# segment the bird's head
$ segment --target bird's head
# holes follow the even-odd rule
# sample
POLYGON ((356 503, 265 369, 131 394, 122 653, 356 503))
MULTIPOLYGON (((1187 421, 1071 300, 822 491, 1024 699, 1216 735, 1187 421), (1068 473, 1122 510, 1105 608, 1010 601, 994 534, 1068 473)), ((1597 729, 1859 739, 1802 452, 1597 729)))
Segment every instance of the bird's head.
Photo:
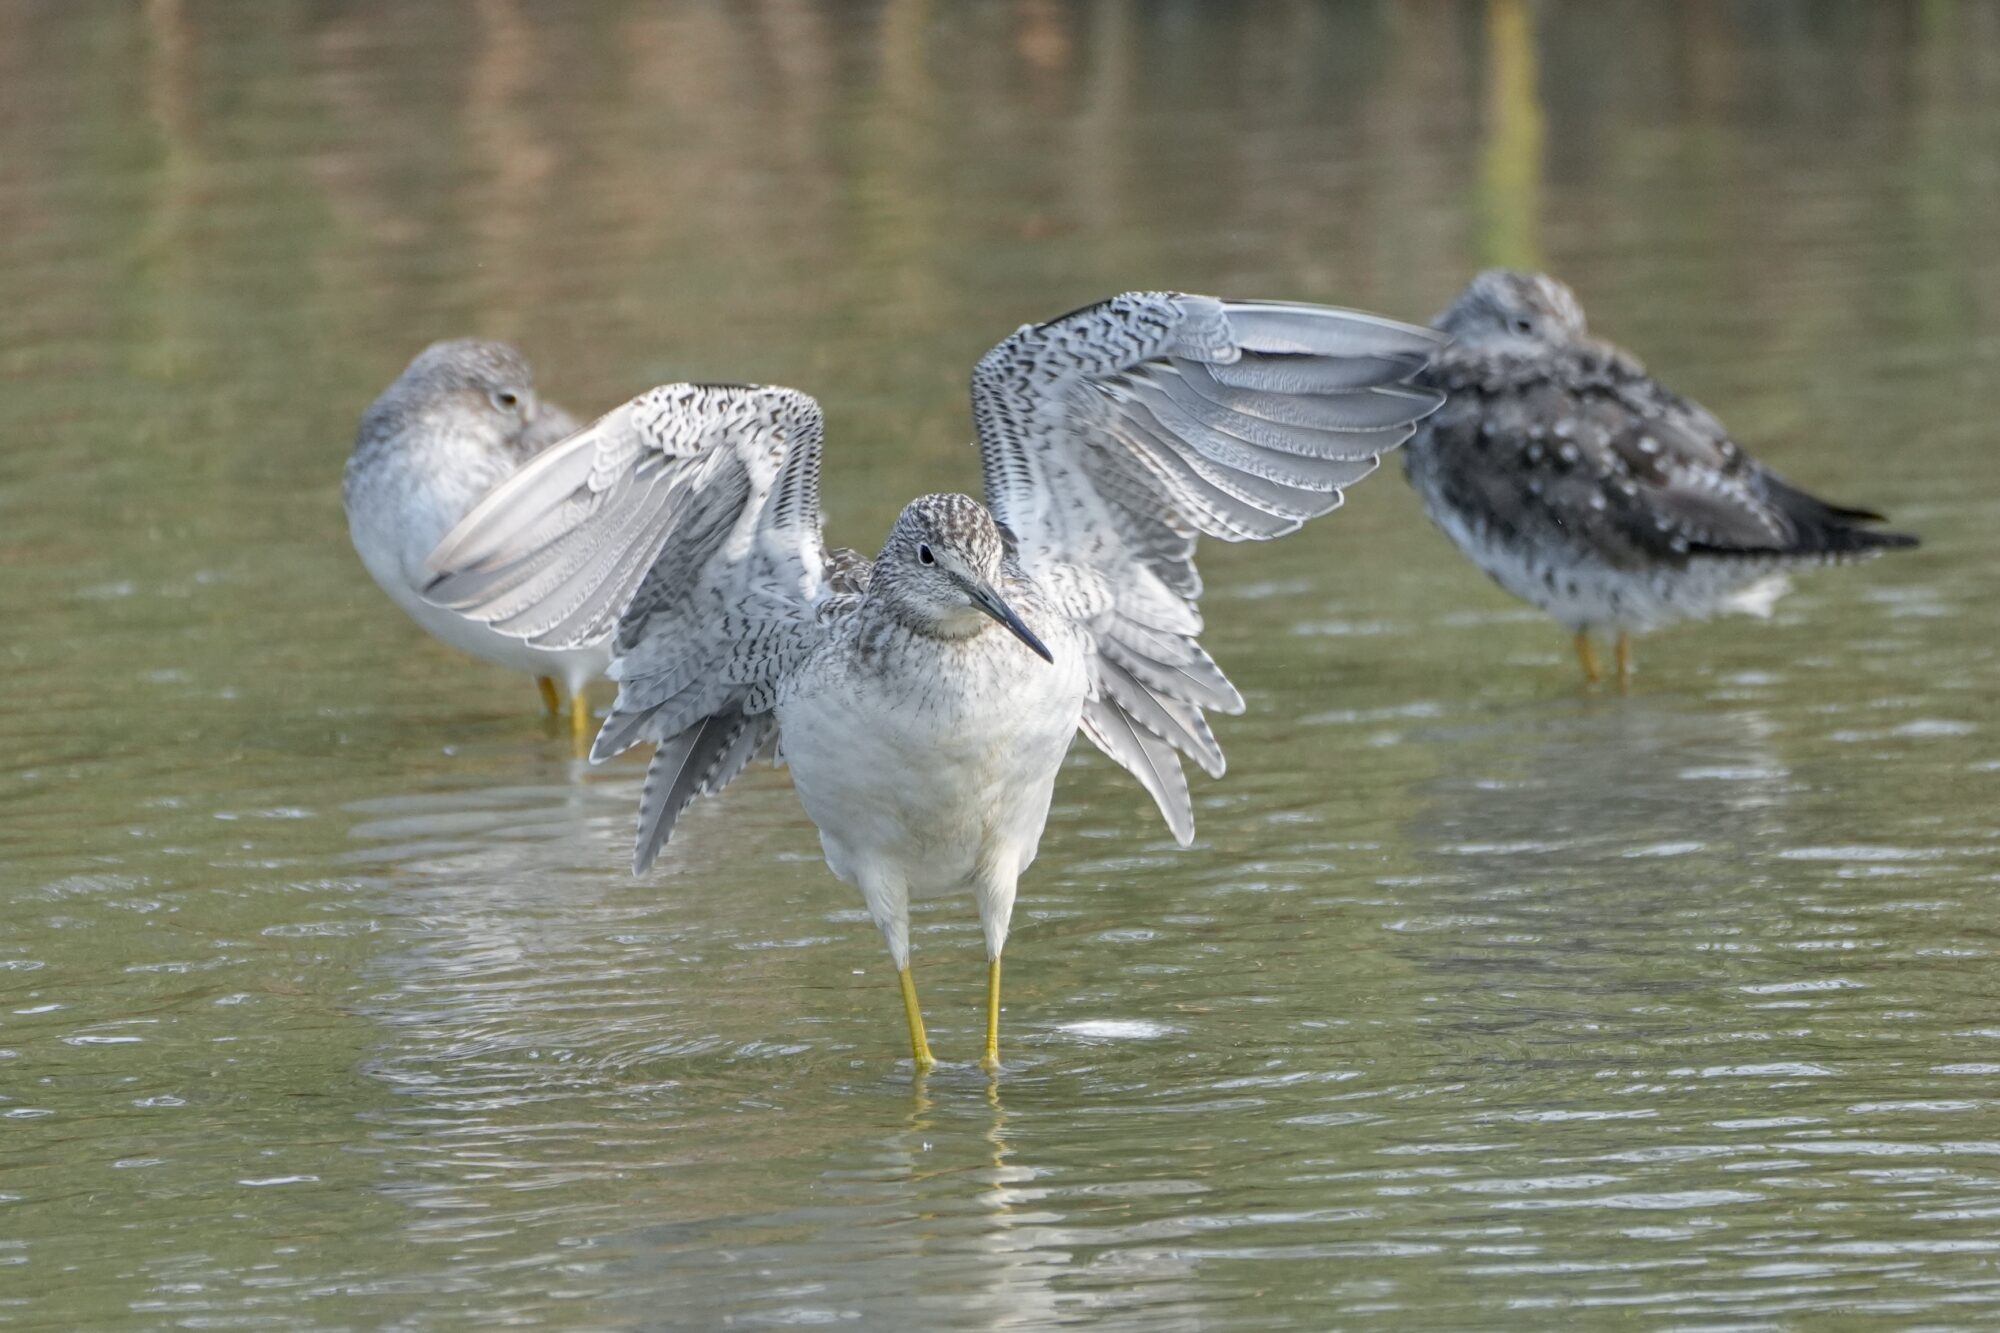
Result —
POLYGON ((1584 314, 1572 290, 1561 281, 1543 274, 1491 268, 1477 275, 1445 312, 1433 320, 1435 326, 1463 344, 1513 343, 1525 347, 1560 347, 1582 341, 1587 335, 1584 314))
POLYGON ((905 506, 873 566, 868 595, 880 599, 906 625, 933 638, 966 639, 997 622, 1043 659, 1053 661, 1050 651, 1006 602, 999 591, 1006 545, 1001 529, 983 505, 962 494, 938 494, 918 498, 905 506))
POLYGON ((418 355, 370 409, 363 423, 363 432, 405 429, 418 422, 492 440, 511 440, 534 425, 540 409, 529 365, 517 350, 503 342, 461 339, 434 343, 418 355))

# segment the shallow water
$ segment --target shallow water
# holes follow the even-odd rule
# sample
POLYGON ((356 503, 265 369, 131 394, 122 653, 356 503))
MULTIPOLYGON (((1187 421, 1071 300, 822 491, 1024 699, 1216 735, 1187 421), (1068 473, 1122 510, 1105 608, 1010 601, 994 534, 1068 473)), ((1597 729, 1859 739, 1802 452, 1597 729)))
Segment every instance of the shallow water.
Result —
POLYGON ((0 29, 0 862, 0 1324, 12 1327, 1042 1327, 1965 1327, 2000 1317, 2000 789, 1991 544, 2000 509, 1989 391, 2000 368, 2000 14, 1978 5, 861 5, 197 4, 14 4, 0 29), (1134 784, 1081 748, 1064 780, 1010 943, 1004 1079, 975 1072, 984 969, 969 904, 929 904, 913 929, 940 1071, 912 1086, 887 959, 855 896, 829 876, 782 773, 759 771, 701 810, 650 879, 624 873, 637 768, 574 764, 523 682, 427 643, 370 584, 346 543, 338 476, 358 411, 427 339, 472 332, 520 340, 553 398, 588 413, 668 377, 787 381, 828 405, 831 536, 869 546, 909 494, 974 483, 963 376, 1014 325, 1141 285, 1349 302, 1421 319, 1484 262, 1547 264, 1577 284, 1596 321, 1805 485, 1890 510, 1923 550, 1807 580, 1772 621, 1683 628, 1647 640, 1630 698, 1578 690, 1562 634, 1490 587, 1427 526, 1393 468, 1300 538, 1208 554, 1210 643, 1251 704, 1219 727, 1232 772, 1197 787, 1200 842, 1178 853, 1134 784))

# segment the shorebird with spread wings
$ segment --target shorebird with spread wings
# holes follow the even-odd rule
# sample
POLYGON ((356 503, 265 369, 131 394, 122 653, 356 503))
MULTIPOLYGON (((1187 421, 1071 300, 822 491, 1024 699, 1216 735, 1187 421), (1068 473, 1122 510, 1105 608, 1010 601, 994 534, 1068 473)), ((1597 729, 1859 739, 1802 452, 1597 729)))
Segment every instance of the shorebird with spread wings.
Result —
POLYGON ((528 464, 445 536, 432 558, 431 600, 544 648, 589 642, 615 624, 616 703, 592 749, 598 761, 643 742, 656 746, 641 798, 634 873, 647 870, 693 798, 717 793, 774 741, 835 874, 860 890, 896 965, 915 1064, 934 1065, 909 966, 909 896, 969 890, 983 926, 989 966, 985 1066, 997 1069, 1001 961, 1019 877, 1035 857, 1060 765, 1078 730, 1141 781, 1183 847, 1194 834, 1183 756, 1217 777, 1225 765, 1203 712, 1240 713, 1244 700, 1201 646, 1196 539, 1269 540, 1329 512, 1442 398, 1407 386, 1443 339, 1432 331, 1331 307, 1133 292, 1016 333, 979 361, 971 397, 986 499, 934 494, 910 502, 874 560, 823 545, 819 495, 823 416, 814 399, 786 388, 680 384, 654 388, 528 464))

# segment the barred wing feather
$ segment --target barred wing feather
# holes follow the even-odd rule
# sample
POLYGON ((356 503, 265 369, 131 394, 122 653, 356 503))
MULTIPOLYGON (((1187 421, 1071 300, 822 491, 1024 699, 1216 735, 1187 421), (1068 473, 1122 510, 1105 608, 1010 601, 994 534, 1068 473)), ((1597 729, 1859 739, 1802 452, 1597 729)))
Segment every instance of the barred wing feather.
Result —
POLYGON ((1183 846, 1193 838, 1192 812, 1179 756, 1218 776, 1225 762, 1202 711, 1241 712, 1243 699, 1196 640, 1202 629, 1194 548, 1200 534, 1233 541, 1272 539, 1340 506, 1343 489, 1367 476, 1442 400, 1441 394, 1406 386, 1444 341, 1436 332, 1354 312, 1283 302, 1236 302, 1169 293, 1131 293, 1018 332, 984 357, 973 374, 972 397, 988 506, 1014 536, 1023 567, 1062 596, 1093 637, 1092 688, 1082 727, 1097 746, 1141 781, 1183 846))
POLYGON ((555 646, 591 641, 615 626, 618 698, 592 749, 596 761, 648 740, 657 745, 642 797, 634 873, 647 869, 693 797, 717 792, 774 739, 773 692, 779 679, 818 639, 817 606, 831 594, 818 498, 823 419, 813 398, 782 388, 677 384, 653 389, 540 456, 492 493, 448 534, 430 558, 435 576, 425 596, 532 642, 555 646))

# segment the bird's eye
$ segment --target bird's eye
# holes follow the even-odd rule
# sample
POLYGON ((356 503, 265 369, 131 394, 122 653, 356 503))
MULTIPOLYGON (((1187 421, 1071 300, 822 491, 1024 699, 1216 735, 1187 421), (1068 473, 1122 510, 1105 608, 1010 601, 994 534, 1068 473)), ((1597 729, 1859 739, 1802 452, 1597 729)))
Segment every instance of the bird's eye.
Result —
POLYGON ((935 557, 930 547, 926 544, 920 544, 917 553, 920 563, 927 566, 935 564, 935 557))
POLYGON ((1516 333, 1525 335, 1533 333, 1533 325, 1531 320, 1524 316, 1516 316, 1510 322, 1511 328, 1516 333))
POLYGON ((499 390, 492 393, 491 400, 495 406, 502 410, 511 412, 518 407, 520 399, 515 392, 507 390, 499 390))

